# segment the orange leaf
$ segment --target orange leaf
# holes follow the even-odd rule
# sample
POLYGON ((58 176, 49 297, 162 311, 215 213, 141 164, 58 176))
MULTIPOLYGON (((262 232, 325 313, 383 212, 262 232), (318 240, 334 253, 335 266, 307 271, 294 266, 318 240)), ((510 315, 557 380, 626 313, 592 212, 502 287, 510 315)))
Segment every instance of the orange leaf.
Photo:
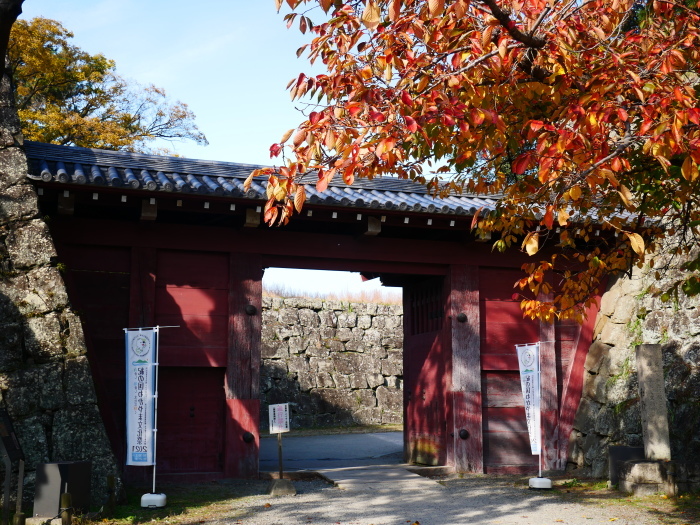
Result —
POLYGON ((286 142, 291 136, 294 131, 294 129, 289 129, 282 137, 280 141, 279 140, 279 144, 282 144, 286 142))
POLYGON ((483 209, 483 207, 482 207, 477 210, 472 219, 470 230, 471 229, 473 230, 476 226, 478 222, 478 218, 480 213, 483 209))
POLYGON ((328 12, 331 7, 333 3, 333 0, 319 0, 319 2, 324 12, 328 12))
POLYGON ((392 22, 396 21, 400 15, 401 4, 401 0, 391 0, 388 10, 389 18, 392 22))
POLYGON ((444 10, 445 0, 428 0, 428 7, 430 16, 434 18, 442 14, 444 10))
POLYGON ((298 185, 294 200, 294 205, 297 212, 301 212, 304 203, 306 199, 306 193, 304 188, 302 185, 298 185))
POLYGON ((299 128, 294 134, 292 137, 292 141, 294 146, 297 147, 301 145, 305 139, 306 137, 306 130, 299 128))
POLYGON ((546 211, 544 216, 541 223, 549 229, 552 229, 554 218, 554 212, 553 214, 554 207, 553 205, 549 205, 546 207, 546 211))

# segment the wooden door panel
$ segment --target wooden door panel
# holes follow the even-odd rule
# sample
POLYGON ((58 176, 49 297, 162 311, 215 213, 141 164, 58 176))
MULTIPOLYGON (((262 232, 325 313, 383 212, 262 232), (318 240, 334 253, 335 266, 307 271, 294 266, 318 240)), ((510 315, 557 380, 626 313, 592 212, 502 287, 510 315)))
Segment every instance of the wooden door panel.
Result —
POLYGON ((166 473, 221 472, 223 468, 224 399, 224 368, 199 368, 161 367, 159 374, 158 438, 157 449, 157 462, 159 471, 166 473))

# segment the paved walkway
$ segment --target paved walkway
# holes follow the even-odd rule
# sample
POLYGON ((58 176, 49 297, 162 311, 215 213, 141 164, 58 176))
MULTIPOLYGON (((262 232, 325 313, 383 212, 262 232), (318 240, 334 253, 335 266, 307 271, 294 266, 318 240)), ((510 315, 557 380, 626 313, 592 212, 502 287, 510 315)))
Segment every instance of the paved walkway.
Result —
MULTIPOLYGON (((347 490, 369 492, 390 490, 413 491, 439 490, 443 487, 435 481, 411 472, 402 464, 403 448, 403 434, 399 432, 288 437, 283 437, 283 467, 286 472, 315 471, 338 487, 347 490)), ((261 439, 260 458, 260 470, 275 472, 279 469, 277 438, 273 437, 261 439)))

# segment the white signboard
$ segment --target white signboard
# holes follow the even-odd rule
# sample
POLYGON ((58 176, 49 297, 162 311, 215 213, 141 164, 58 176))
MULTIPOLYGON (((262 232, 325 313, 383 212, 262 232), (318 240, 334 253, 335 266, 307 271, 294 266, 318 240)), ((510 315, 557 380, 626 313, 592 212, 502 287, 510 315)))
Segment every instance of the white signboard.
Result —
POLYGON ((155 369, 157 365, 155 361, 157 338, 156 330, 151 329, 125 331, 126 349, 126 383, 127 393, 126 419, 127 451, 126 464, 138 466, 154 465, 155 388, 155 369))
POLYGON ((522 391, 524 402, 525 412, 531 447, 531 452, 534 456, 540 454, 541 449, 540 428, 540 390, 539 357, 539 343, 522 345, 516 345, 519 365, 522 391))
POLYGON ((281 433, 290 431, 289 403, 282 404, 269 405, 269 421, 270 433, 281 433))

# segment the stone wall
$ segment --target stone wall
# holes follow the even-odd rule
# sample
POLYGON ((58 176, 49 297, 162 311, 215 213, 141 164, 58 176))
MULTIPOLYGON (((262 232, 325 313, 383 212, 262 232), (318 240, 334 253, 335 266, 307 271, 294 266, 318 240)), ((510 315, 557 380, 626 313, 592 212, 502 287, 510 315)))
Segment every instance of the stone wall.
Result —
MULTIPOLYGON (((27 161, 21 146, 22 140, 8 82, 4 76, 0 90, 0 405, 9 415, 26 458, 25 501, 33 501, 35 470, 38 463, 90 459, 92 463, 92 494, 95 502, 104 502, 107 475, 116 474, 116 466, 98 409, 80 321, 71 309, 62 277, 55 263, 55 249, 47 226, 39 216, 36 193, 27 180, 27 161)), ((13 479, 13 490, 18 486, 13 479)))
POLYGON ((601 302, 601 309, 596 322, 594 341, 585 363, 584 391, 576 418, 569 448, 569 468, 578 470, 582 476, 608 477, 608 445, 643 446, 635 350, 635 346, 642 343, 662 344, 663 364, 669 421, 672 459, 682 462, 697 462, 700 455, 700 327, 700 298, 670 297, 664 302, 654 291, 672 282, 674 272, 668 272, 661 282, 657 282, 653 271, 647 268, 634 270, 631 277, 623 276, 613 279, 601 302))
POLYGON ((291 424, 293 428, 401 423, 403 406, 402 329, 402 307, 397 305, 363 304, 324 300, 264 298, 263 308, 261 391, 261 426, 265 429, 268 424, 268 404, 291 402, 291 424))

